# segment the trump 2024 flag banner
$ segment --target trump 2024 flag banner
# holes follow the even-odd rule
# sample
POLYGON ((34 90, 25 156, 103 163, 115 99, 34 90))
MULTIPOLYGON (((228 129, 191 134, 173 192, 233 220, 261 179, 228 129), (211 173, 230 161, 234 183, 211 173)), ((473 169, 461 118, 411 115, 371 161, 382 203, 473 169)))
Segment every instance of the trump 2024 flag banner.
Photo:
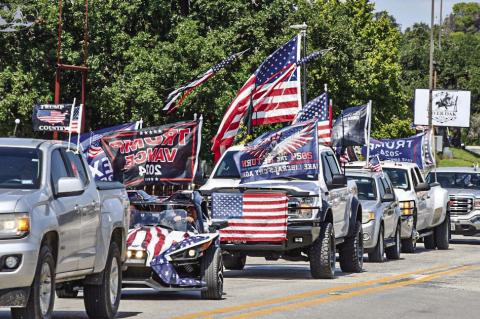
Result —
POLYGON ((212 218, 218 220, 228 220, 228 227, 220 231, 220 241, 267 242, 277 242, 286 240, 288 210, 288 198, 285 192, 247 192, 243 193, 212 193, 212 218))
POLYGON ((200 149, 202 118, 197 121, 179 122, 156 127, 145 128, 140 130, 118 132, 102 137, 102 147, 111 163, 113 168, 114 180, 123 182, 125 186, 133 186, 157 184, 185 184, 193 181, 198 165, 198 153, 200 149))
POLYGON ((308 121, 289 126, 264 137, 263 141, 257 143, 252 145, 247 145, 245 149, 239 153, 239 160, 241 175, 241 182, 243 183, 275 178, 293 176, 317 174, 318 170, 318 150, 317 127, 317 121, 308 121))

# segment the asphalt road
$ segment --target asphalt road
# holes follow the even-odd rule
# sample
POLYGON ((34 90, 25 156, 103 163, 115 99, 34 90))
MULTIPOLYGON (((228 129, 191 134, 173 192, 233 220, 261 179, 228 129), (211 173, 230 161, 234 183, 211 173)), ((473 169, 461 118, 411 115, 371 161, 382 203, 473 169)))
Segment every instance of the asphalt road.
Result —
MULTIPOLYGON (((181 293, 159 294, 146 290, 124 290, 118 318, 271 318, 392 318, 416 318, 442 318, 469 319, 480 318, 480 237, 470 237, 454 236, 454 240, 449 251, 426 251, 420 243, 416 254, 402 254, 401 260, 388 262, 381 264, 365 263, 365 272, 358 274, 344 274, 338 270, 335 280, 311 280, 307 263, 299 262, 268 262, 260 258, 250 258, 244 271, 226 271, 224 301, 207 301, 201 300, 198 293, 181 293)), ((54 319, 82 319, 87 318, 83 310, 83 299, 79 297, 71 300, 57 298, 54 319)), ((0 319, 9 318, 9 311, 0 310, 0 319)))

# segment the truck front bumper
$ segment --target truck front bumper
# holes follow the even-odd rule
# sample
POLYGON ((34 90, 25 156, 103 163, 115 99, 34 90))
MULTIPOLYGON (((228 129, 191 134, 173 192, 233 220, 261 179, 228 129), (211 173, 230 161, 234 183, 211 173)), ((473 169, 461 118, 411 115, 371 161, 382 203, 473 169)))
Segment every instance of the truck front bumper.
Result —
POLYGON ((287 228, 287 240, 278 243, 248 242, 239 242, 235 241, 221 242, 221 248, 229 252, 237 252, 245 254, 261 256, 268 255, 268 252, 282 253, 290 250, 308 247, 320 236, 320 226, 302 225, 289 225, 287 228))
POLYGON ((363 236, 363 241, 364 249, 368 250, 375 247, 377 243, 378 238, 378 234, 376 234, 376 221, 372 220, 362 224, 363 236))
POLYGON ((451 223, 451 231, 453 234, 470 235, 474 235, 480 233, 480 210, 472 210, 469 214, 465 215, 450 215, 451 223))
POLYGON ((32 284, 36 269, 38 254, 37 247, 30 243, 29 242, 27 237, 23 239, 13 240, 0 240, 0 260, 4 261, 6 257, 13 255, 22 257, 21 258, 19 266, 12 270, 8 270, 4 269, 4 265, 0 265, 0 307, 24 306, 28 297, 29 288, 32 284))
POLYGON ((411 238, 414 227, 414 216, 412 215, 402 215, 401 218, 401 237, 402 239, 411 238))

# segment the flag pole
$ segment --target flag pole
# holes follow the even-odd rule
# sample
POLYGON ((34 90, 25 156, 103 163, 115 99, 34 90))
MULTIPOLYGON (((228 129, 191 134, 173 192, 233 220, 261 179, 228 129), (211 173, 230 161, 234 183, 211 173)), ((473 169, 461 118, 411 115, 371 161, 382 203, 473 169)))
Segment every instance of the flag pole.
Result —
MULTIPOLYGON (((307 102, 307 68, 306 63, 303 63, 303 75, 304 73, 303 80, 303 99, 302 108, 307 102)), ((307 41, 306 34, 307 26, 305 22, 303 24, 304 28, 301 30, 301 34, 303 39, 303 57, 307 56, 307 41)))
POLYGON ((373 101, 369 100, 367 110, 367 118, 368 122, 367 127, 367 139, 366 144, 367 148, 366 153, 366 161, 365 165, 367 168, 370 155, 370 139, 371 127, 372 107, 372 102, 373 101))
POLYGON ((67 150, 70 150, 70 146, 72 133, 71 125, 73 118, 74 109, 76 102, 76 98, 74 98, 74 100, 72 104, 70 116, 69 129, 68 147, 67 150))
POLYGON ((80 106, 79 113, 79 117, 78 121, 79 121, 77 133, 77 152, 80 152, 80 138, 81 130, 83 123, 82 124, 83 120, 82 122, 83 110, 84 106, 82 103, 80 106))

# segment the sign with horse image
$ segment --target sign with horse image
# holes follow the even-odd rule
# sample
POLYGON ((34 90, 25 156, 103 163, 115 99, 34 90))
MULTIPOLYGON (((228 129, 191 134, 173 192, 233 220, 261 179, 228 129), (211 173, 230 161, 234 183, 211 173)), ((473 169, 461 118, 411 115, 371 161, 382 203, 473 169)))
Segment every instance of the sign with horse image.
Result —
MULTIPOLYGON (((445 90, 434 90, 432 93, 432 124, 435 126, 462 127, 470 127, 470 115, 471 95, 471 91, 445 90)), ((415 92, 415 110, 414 125, 428 125, 429 89, 417 89, 415 92)))

